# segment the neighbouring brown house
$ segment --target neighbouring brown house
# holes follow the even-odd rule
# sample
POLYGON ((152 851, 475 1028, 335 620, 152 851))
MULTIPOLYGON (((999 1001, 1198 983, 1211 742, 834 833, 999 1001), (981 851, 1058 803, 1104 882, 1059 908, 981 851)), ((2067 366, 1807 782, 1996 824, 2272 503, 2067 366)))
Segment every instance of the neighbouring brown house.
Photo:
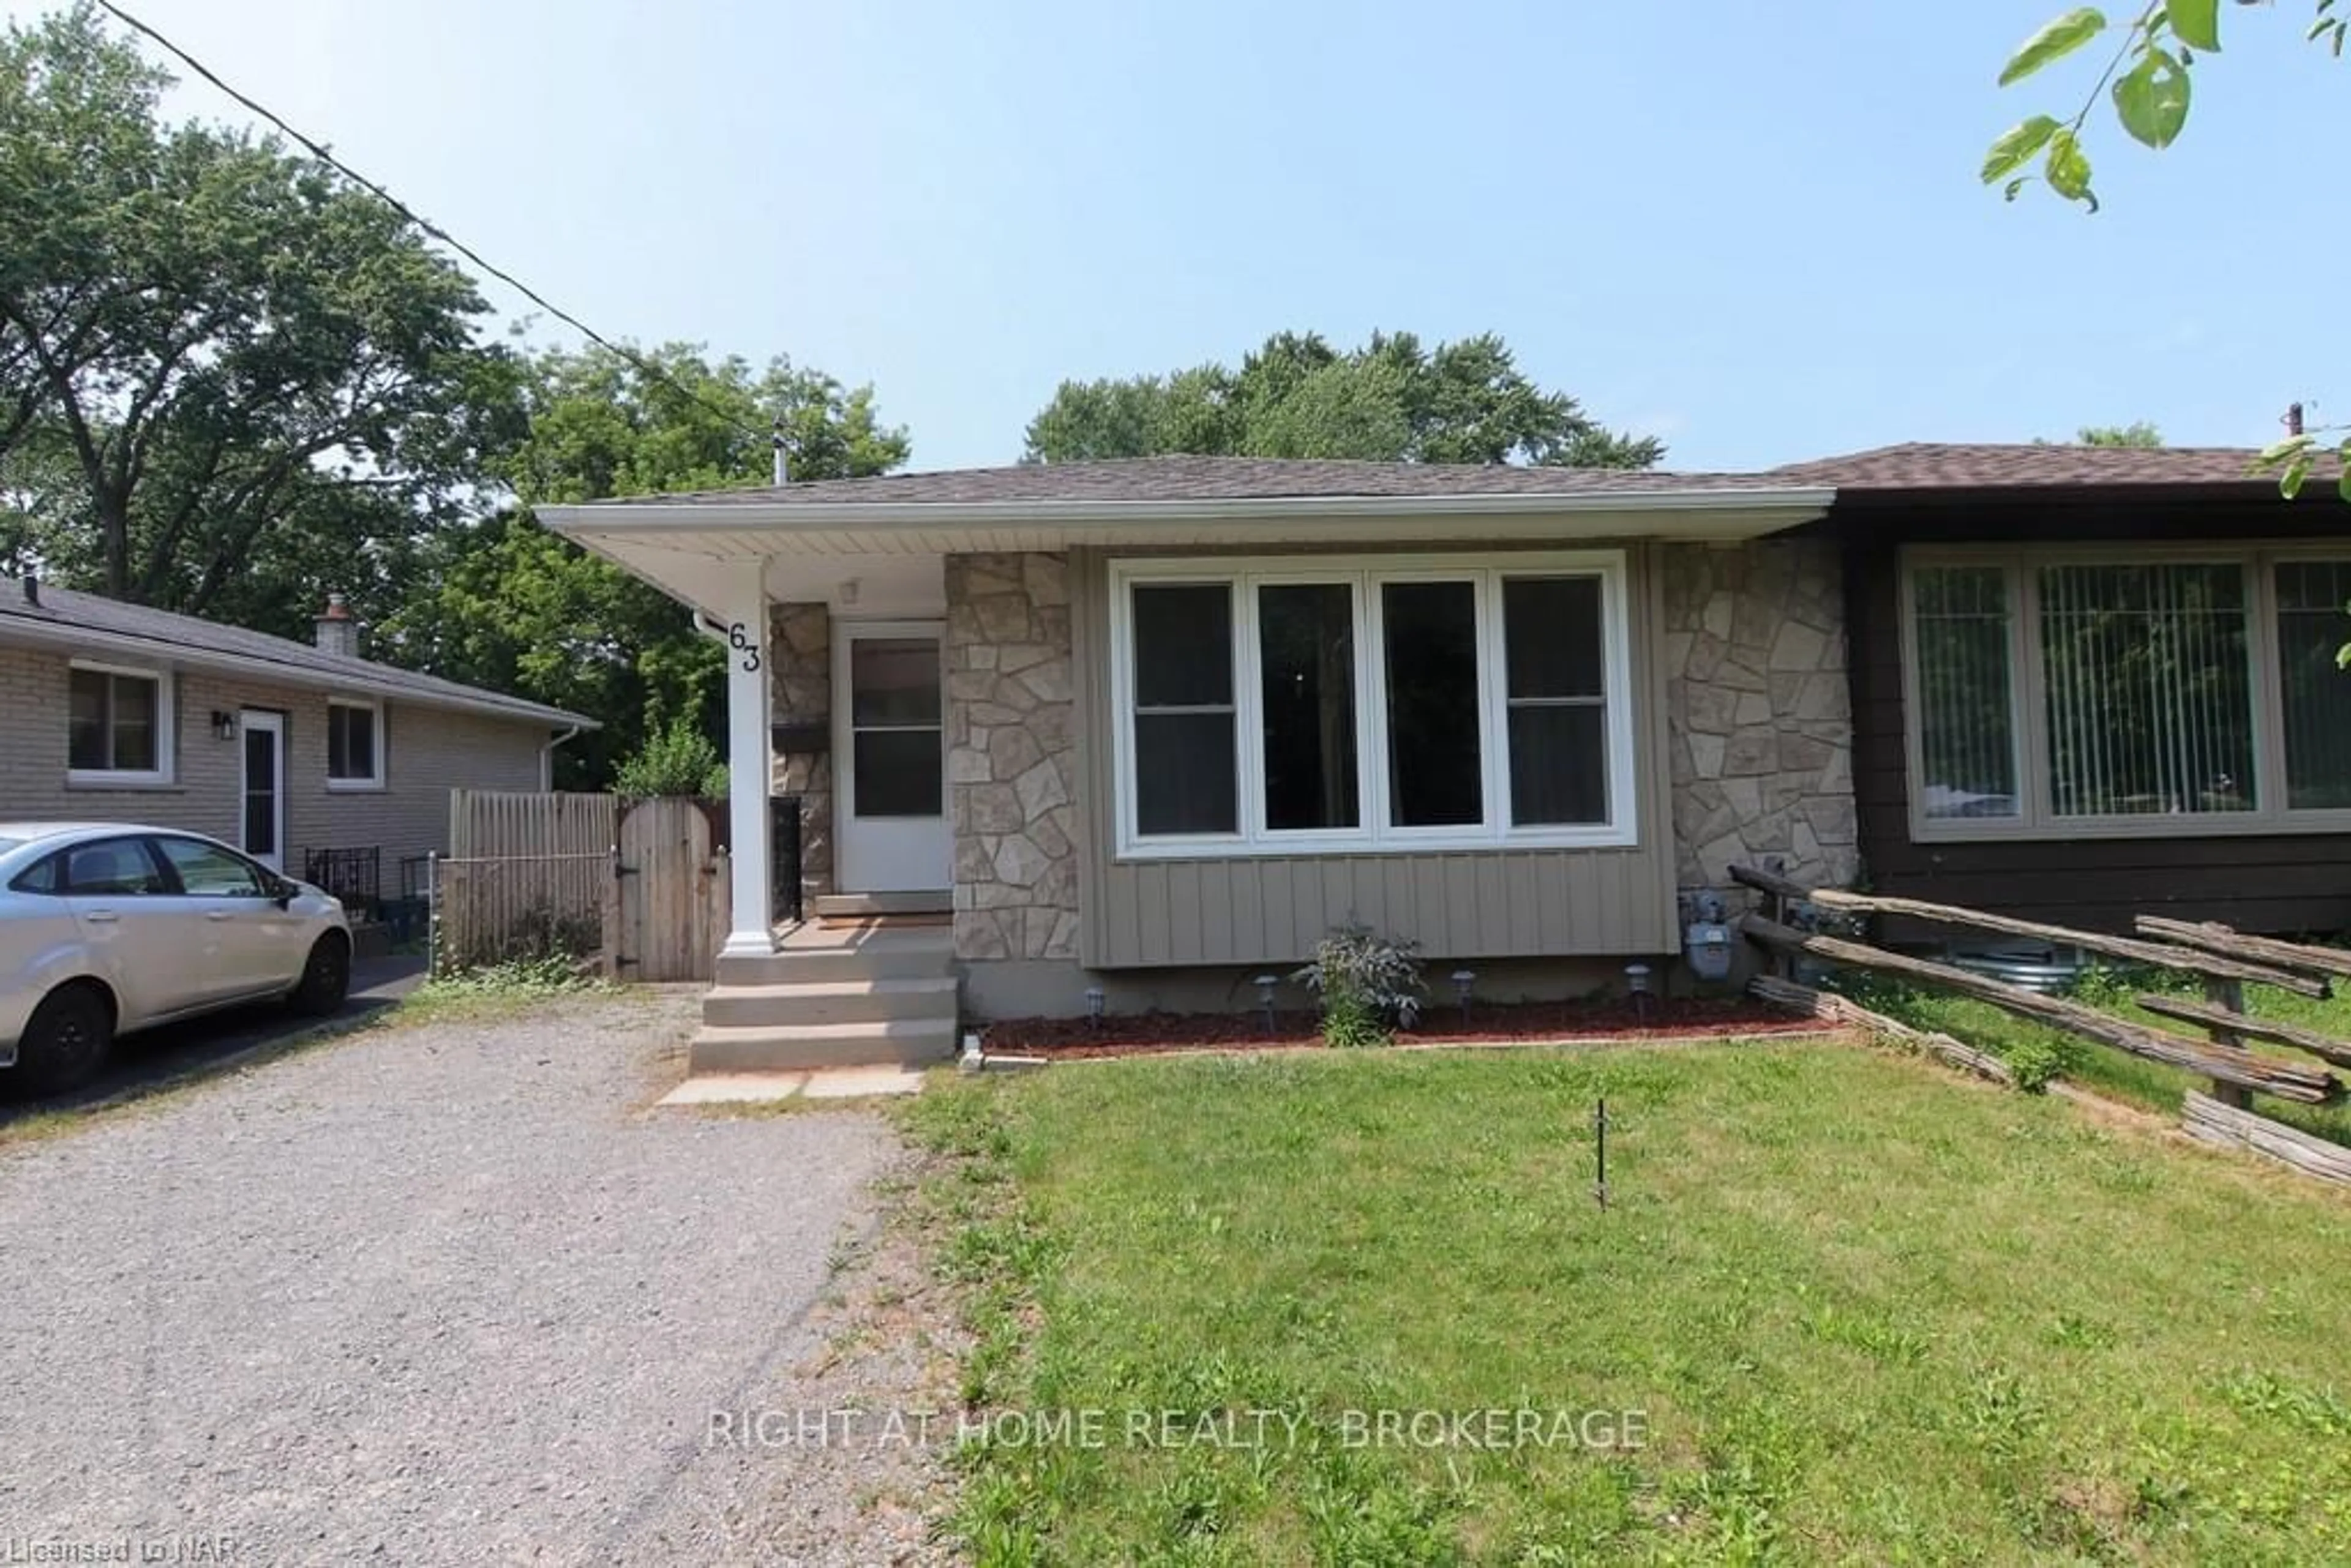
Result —
POLYGON ((401 867, 446 845, 451 789, 544 789, 554 746, 593 723, 577 715, 361 658, 359 625, 338 595, 318 619, 316 641, 309 644, 19 579, 0 578, 0 818, 145 822, 209 833, 273 867, 356 900, 401 898, 401 867))
POLYGON ((1754 474, 1636 473, 1178 457, 903 476, 541 509, 552 528, 679 597, 728 648, 731 777, 770 781, 730 802, 735 918, 694 1054, 697 1068, 779 1067, 945 1053, 960 1018, 1240 1005, 1346 920, 1418 942, 1437 973, 1466 965, 1489 997, 1561 995, 1623 982, 1625 963, 1677 961, 1698 894, 1726 894, 1732 863, 2116 927, 2153 907, 2280 929, 2351 926, 2351 677, 2335 677, 2332 647, 2351 638, 2351 514, 2331 500, 2284 504, 2241 453, 1910 446, 1754 474), (797 866, 818 916, 902 915, 931 925, 773 924, 778 861, 797 866), (776 823, 799 854, 769 853, 776 823))
POLYGON ((1854 768, 1861 857, 1873 890, 2101 930, 2126 931, 2139 912, 2224 921, 2255 932, 2329 933, 2351 929, 2351 679, 2336 660, 2351 635, 2351 514, 2328 471, 2289 503, 2245 450, 1907 444, 1784 468, 1780 476, 1835 490, 1827 519, 1802 531, 1837 542, 1844 573, 1854 703, 1854 768))

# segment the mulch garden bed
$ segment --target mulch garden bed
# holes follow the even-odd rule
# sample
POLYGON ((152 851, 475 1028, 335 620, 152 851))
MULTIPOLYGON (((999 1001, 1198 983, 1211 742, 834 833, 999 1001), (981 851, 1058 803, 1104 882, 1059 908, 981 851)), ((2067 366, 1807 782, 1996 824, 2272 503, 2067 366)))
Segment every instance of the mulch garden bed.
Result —
MULTIPOLYGON (((1692 1038, 1821 1031, 1821 1023, 1740 999, 1654 1000, 1643 1013, 1621 998, 1600 1001, 1474 1005, 1465 1021, 1458 1008, 1436 1007, 1424 1013, 1416 1029, 1395 1036, 1397 1046, 1692 1038)), ((1318 1018, 1311 1011, 1279 1010, 1270 1030, 1262 1012, 1177 1013, 1165 1012, 1105 1016, 1098 1023, 1086 1019, 1039 1018, 1002 1020, 985 1027, 983 1049, 991 1053, 1071 1059, 1211 1050, 1321 1047, 1318 1018)))

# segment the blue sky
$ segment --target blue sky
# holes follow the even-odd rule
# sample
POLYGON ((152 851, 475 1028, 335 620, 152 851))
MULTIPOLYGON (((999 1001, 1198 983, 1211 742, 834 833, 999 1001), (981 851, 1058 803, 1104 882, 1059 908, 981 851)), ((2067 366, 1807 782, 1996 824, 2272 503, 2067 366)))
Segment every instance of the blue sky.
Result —
MULTIPOLYGON (((1110 4, 563 0, 140 0, 130 7, 602 332, 795 360, 875 387, 884 416, 910 426, 917 467, 1008 462, 1057 382, 1238 358, 1273 329, 1313 329, 1343 344, 1382 327, 1440 338, 1498 330, 1541 382, 1573 392, 1604 422, 1663 435, 1676 468, 1750 467, 1904 439, 2014 440, 2147 417, 2176 443, 2262 444, 2291 397, 2351 418, 2351 372, 2332 324, 2351 219, 2331 191, 2351 126, 2351 69, 2301 44, 2308 0, 2223 13, 2230 49, 2196 70, 2197 103, 2183 141, 2160 156, 2130 145, 2102 107, 2092 142, 2106 210, 2088 218, 2036 191, 2009 206, 1974 180, 1986 142, 2028 111, 2075 107, 2096 69, 2084 56, 2021 88, 1995 89, 1999 65, 2059 2, 1691 4, 1110 4)), ((175 99, 180 112, 235 119, 235 107, 197 83, 175 99)))

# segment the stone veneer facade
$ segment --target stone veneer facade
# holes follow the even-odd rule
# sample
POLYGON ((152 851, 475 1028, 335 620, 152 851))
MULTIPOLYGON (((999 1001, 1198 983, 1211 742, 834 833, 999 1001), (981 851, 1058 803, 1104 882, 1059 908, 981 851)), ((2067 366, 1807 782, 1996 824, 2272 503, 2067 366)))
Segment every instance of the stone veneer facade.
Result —
POLYGON ((1079 897, 1071 612, 1066 556, 1031 553, 951 556, 946 560, 948 783, 954 844, 954 934, 956 956, 965 960, 1076 959, 1079 897))
POLYGON ((1686 888, 1729 889, 1729 865, 1777 858, 1796 881, 1848 885, 1860 872, 1852 779, 1852 731, 1840 561, 1834 545, 1825 540, 1765 540, 1734 548, 1676 545, 1662 549, 1671 778, 1679 883, 1686 888))
MULTIPOLYGON (((779 726, 820 726, 829 737, 831 692, 831 629, 828 607, 822 602, 779 603, 771 608, 768 654, 772 674, 773 721, 779 726)), ((800 796, 801 885, 804 904, 833 891, 833 815, 832 765, 828 740, 821 749, 771 752, 771 789, 774 794, 800 796)))

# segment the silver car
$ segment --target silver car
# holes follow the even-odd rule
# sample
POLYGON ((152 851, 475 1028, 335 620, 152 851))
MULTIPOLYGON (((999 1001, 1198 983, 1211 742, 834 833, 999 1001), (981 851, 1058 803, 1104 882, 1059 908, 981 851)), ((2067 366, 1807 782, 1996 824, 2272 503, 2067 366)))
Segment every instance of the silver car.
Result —
POLYGON ((352 941, 341 903, 316 888, 287 878, 214 840, 175 830, 121 824, 0 822, 0 1080, 45 1092, 72 1086, 97 1072, 117 1035, 243 1002, 280 998, 305 1013, 326 1015, 341 1007, 349 986, 352 941))

